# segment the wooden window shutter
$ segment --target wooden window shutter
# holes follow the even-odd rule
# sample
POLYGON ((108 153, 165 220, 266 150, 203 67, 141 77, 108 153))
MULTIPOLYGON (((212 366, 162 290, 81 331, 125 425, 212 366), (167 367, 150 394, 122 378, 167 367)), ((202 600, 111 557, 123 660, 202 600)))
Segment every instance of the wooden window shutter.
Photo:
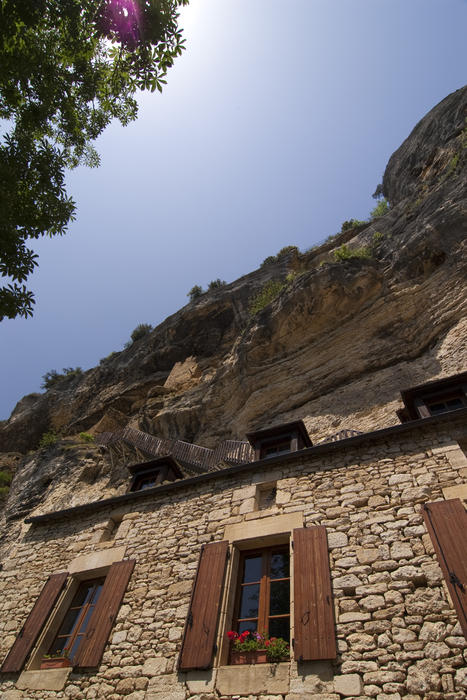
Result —
POLYGON ((112 564, 106 577, 103 588, 89 622, 85 636, 79 648, 78 653, 74 660, 74 665, 80 667, 97 667, 100 662, 106 643, 115 620, 135 564, 135 560, 124 560, 112 564))
POLYGON ((294 569, 294 652, 296 660, 308 660, 333 659, 337 656, 335 627, 326 530, 322 525, 293 530, 294 569))
POLYGON ((10 651, 7 656, 1 668, 1 672, 20 672, 38 637, 64 586, 68 576, 68 572, 61 572, 50 576, 44 586, 10 651))
POLYGON ((467 512, 460 498, 425 504, 422 512, 427 529, 429 533, 441 568, 447 584, 452 601, 457 613, 464 635, 467 640, 467 542, 466 538, 467 526, 467 512))
POLYGON ((204 545, 202 548, 190 604, 179 661, 179 670, 198 669, 205 669, 211 667, 213 655, 223 587, 228 548, 228 541, 221 541, 204 545))

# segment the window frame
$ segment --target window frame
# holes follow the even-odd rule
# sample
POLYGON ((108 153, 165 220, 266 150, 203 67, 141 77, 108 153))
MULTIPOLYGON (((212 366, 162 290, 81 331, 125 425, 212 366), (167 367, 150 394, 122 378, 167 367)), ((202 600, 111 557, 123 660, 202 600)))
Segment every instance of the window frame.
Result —
POLYGON ((58 629, 49 646, 48 655, 53 654, 57 650, 53 648, 59 638, 67 638, 70 640, 60 649, 64 656, 68 656, 69 652, 74 646, 78 636, 82 636, 80 642, 73 655, 68 657, 72 665, 74 656, 76 656, 83 641, 85 636, 86 628, 82 630, 83 624, 90 613, 87 623, 93 612, 98 599, 105 583, 106 576, 99 576, 101 577, 88 578, 78 581, 78 585, 75 590, 73 597, 68 607, 60 618, 58 629), (88 584, 93 584, 91 597, 89 601, 84 603, 79 606, 73 606, 73 602, 81 587, 88 584), (73 608, 77 608, 77 614, 70 633, 61 635, 59 633, 67 615, 73 608), (95 594, 96 590, 99 585, 102 587, 96 600, 95 594))
POLYGON ((291 598, 292 584, 290 547, 286 544, 278 544, 265 547, 244 550, 240 552, 236 582, 234 614, 232 620, 232 630, 238 631, 239 623, 253 620, 257 621, 256 632, 269 635, 270 620, 288 618, 289 624, 289 637, 286 641, 290 644, 291 634, 290 624, 292 612, 291 607, 291 598), (272 615, 270 613, 270 599, 271 581, 289 581, 289 604, 288 613, 272 615), (239 618, 242 590, 245 586, 259 584, 258 616, 253 618, 239 618), (245 558, 261 554, 261 577, 259 582, 242 582, 245 558), (288 557, 289 573, 288 577, 272 578, 270 568, 272 553, 286 553, 288 557))

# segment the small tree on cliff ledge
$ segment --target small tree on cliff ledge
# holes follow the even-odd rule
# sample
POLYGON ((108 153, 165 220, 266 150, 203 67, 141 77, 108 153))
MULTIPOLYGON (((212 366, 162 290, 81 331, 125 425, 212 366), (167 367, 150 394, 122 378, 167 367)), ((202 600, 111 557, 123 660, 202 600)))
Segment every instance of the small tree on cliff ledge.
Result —
POLYGON ((179 6, 187 4, 189 0, 2 0, 0 7, 0 119, 8 120, 0 145, 0 275, 8 280, 0 290, 0 319, 32 315, 33 295, 23 283, 37 264, 37 256, 27 246, 28 239, 64 234, 76 208, 64 189, 65 168, 83 164, 98 166, 99 158, 92 144, 114 117, 124 125, 137 117, 137 104, 134 96, 137 90, 162 90, 167 71, 184 47, 177 22, 179 6))

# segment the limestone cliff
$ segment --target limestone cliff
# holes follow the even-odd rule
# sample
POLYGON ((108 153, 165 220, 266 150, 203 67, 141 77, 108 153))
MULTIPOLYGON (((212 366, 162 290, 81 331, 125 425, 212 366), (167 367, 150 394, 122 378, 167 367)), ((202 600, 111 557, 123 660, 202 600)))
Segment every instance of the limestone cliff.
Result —
POLYGON ((223 439, 244 439, 248 430, 302 417, 314 442, 343 428, 365 431, 395 424, 402 388, 467 369, 466 322, 467 87, 448 96, 423 119, 389 161, 383 180, 383 191, 391 206, 385 215, 336 236, 305 254, 293 252, 230 284, 207 293, 165 320, 148 336, 76 378, 71 378, 45 393, 26 396, 18 403, 9 420, 0 424, 0 450, 17 454, 36 449, 41 435, 51 429, 69 438, 69 443, 49 452, 41 452, 20 459, 8 506, 14 517, 41 500, 55 474, 72 475, 74 497, 82 501, 93 496, 89 484, 97 480, 100 494, 117 491, 123 477, 104 466, 97 447, 82 448, 74 437, 81 431, 97 432, 130 426, 161 437, 177 438, 212 448, 223 439), (248 311, 251 300, 271 279, 285 283, 277 297, 254 316, 248 311), (356 257, 336 261, 333 251, 344 245, 357 252, 356 257), (35 497, 24 500, 26 485, 34 483, 35 497))

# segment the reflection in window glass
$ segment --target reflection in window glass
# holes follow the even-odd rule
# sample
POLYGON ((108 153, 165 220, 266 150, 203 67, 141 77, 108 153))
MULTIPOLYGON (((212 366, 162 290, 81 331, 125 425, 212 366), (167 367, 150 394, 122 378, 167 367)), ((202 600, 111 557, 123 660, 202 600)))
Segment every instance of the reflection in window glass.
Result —
POLYGON ((57 652, 66 652, 71 661, 76 653, 83 638, 96 603, 102 590, 104 579, 100 578, 89 581, 81 582, 69 608, 60 627, 57 635, 49 649, 49 654, 57 654, 57 652))
POLYGON ((241 558, 239 586, 237 596, 237 609, 233 629, 240 633, 246 630, 257 631, 270 637, 280 637, 290 642, 290 561, 288 547, 280 546, 253 553, 244 553, 241 558))

